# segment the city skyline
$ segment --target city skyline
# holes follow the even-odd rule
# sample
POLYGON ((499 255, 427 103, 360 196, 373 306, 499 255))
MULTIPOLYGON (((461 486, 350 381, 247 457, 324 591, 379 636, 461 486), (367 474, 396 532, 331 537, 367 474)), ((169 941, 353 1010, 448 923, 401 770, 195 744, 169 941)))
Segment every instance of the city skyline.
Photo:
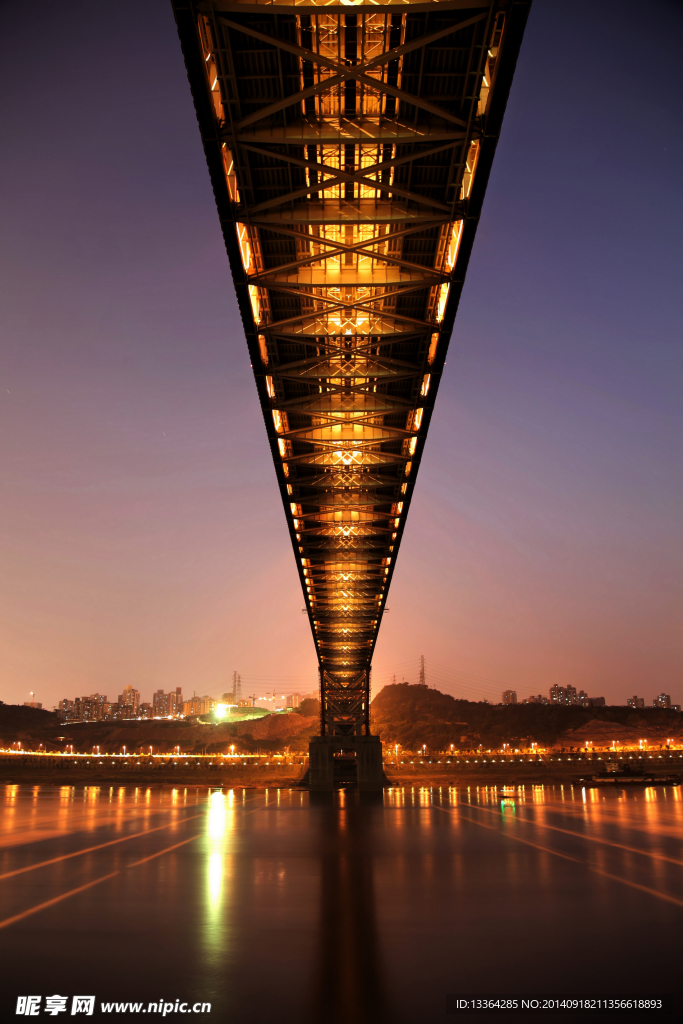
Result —
MULTIPOLYGON (((74 710, 75 705, 90 706, 96 704, 100 706, 100 714, 94 717, 138 717, 138 709, 141 717, 182 717, 208 713, 207 707, 227 702, 231 706, 254 706, 271 710, 295 707, 304 699, 318 697, 318 690, 306 691, 300 688, 256 688, 256 692, 249 694, 248 687, 242 688, 241 677, 234 673, 239 682, 232 691, 228 690, 201 693, 195 688, 185 693, 180 685, 169 692, 160 687, 148 697, 131 684, 127 684, 115 700, 106 694, 75 692, 72 697, 64 696, 51 708, 45 707, 34 692, 29 693, 32 699, 23 703, 28 706, 52 710, 62 713, 74 710), (130 707, 134 713, 119 715, 121 707, 130 707), (203 709, 189 708, 190 704, 201 704, 203 709)), ((532 693, 524 696, 511 689, 504 689, 501 700, 485 700, 477 702, 506 705, 527 704, 551 704, 591 706, 629 706, 635 708, 664 708, 680 711, 682 706, 672 701, 670 695, 662 691, 651 697, 633 695, 619 701, 607 702, 602 695, 591 695, 569 684, 565 688, 556 684, 548 688, 548 697, 543 693, 532 693)), ((437 690, 425 682, 411 684, 437 690)), ((469 698, 448 693, 456 699, 475 701, 469 698)), ((394 677, 389 685, 397 685, 394 677)))
MULTIPOLYGON (((32 691, 49 707, 65 690, 114 692, 125 678, 150 691, 199 679, 198 691, 219 691, 228 662, 245 667, 243 675, 310 691, 315 687, 316 661, 266 444, 170 9, 163 3, 93 12, 97 32, 112 41, 103 55, 88 48, 94 23, 69 26, 44 2, 34 9, 33 44, 51 82, 50 114, 38 137, 25 129, 42 100, 42 79, 24 81, 16 39, 25 21, 18 5, 2 12, 8 153, 2 172, 6 264, 3 325, 4 566, 1 699, 22 704, 32 691), (97 97, 83 98, 83 82, 96 79, 112 98, 105 132, 99 123, 97 97)), ((395 676, 417 681, 419 652, 425 653, 431 683, 470 700, 569 684, 619 703, 645 688, 681 699, 679 489, 675 448, 679 434, 678 253, 680 122, 672 69, 661 61, 661 32, 675 38, 681 15, 671 4, 657 3, 658 28, 641 24, 637 4, 623 5, 619 24, 603 9, 584 2, 563 13, 560 44, 559 12, 550 4, 532 9, 436 411, 375 657, 374 692, 395 676), (645 172, 631 157, 633 111, 654 120, 654 158, 645 172), (601 138, 577 144, 580 128, 594 119, 596 75, 609 113, 601 138), (638 192, 647 213, 635 225, 629 207, 638 192), (654 113, 649 96, 653 75, 662 80, 654 113)))

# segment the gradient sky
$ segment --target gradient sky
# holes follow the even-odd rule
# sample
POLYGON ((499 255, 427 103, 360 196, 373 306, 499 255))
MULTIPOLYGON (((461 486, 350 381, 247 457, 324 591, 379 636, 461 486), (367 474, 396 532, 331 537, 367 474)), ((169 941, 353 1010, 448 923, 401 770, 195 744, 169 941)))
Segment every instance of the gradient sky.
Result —
MULTIPOLYGON (((189 91, 168 1, 5 0, 0 9, 0 253, 1 431, 0 700, 23 703, 32 691, 48 707, 64 696, 100 691, 114 699, 128 683, 148 698, 156 687, 220 694, 238 669, 247 693, 316 688, 316 662, 189 91)), ((496 700, 507 686, 524 696, 571 683, 615 703, 664 691, 683 700, 681 481, 683 89, 676 57, 683 32, 683 8, 673 0, 535 0, 526 33, 447 363, 375 658, 374 685, 417 678, 419 655, 425 654, 428 682, 459 697, 496 700)))

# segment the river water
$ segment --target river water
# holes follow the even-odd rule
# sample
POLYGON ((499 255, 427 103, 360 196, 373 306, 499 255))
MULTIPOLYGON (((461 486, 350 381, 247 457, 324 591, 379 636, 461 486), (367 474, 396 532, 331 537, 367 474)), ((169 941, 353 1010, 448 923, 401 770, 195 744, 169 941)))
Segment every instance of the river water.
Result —
MULTIPOLYGON (((72 1018, 73 996, 95 996, 94 1017, 141 1022, 192 1013, 192 1020, 254 1024, 470 1021, 479 1015, 445 1012, 455 996, 660 997, 680 1000, 683 911, 683 794, 679 788, 656 787, 628 792, 540 786, 387 790, 376 800, 345 791, 315 798, 300 790, 208 790, 204 788, 60 787, 0 786, 0 943, 3 1019, 15 1019, 18 997, 40 996, 37 1015, 46 1020, 72 1018), (67 996, 64 1013, 47 1014, 45 998, 67 996), (143 1004, 136 1010, 102 1011, 102 1002, 143 1004)), ((514 1020, 578 1019, 575 1013, 497 1012, 492 1015, 514 1020)), ((590 1013, 605 1020, 675 1018, 654 1011, 590 1013)))

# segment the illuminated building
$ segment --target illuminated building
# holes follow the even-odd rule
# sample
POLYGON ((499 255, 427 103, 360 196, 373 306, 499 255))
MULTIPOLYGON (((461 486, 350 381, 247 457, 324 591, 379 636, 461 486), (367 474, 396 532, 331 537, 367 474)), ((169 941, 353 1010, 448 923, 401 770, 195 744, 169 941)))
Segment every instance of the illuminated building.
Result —
POLYGON ((182 696, 182 687, 177 687, 175 691, 171 691, 166 695, 167 699, 167 714, 172 717, 175 717, 181 713, 183 701, 182 696))
POLYGON ((167 717, 169 713, 168 707, 169 705, 169 696, 164 690, 160 689, 153 693, 152 702, 154 717, 167 717))
POLYGON ((549 693, 550 699, 550 703, 557 704, 565 704, 570 705, 578 703, 576 688, 570 685, 566 687, 556 685, 551 687, 549 693))
POLYGON ((136 718, 138 713, 141 695, 139 691, 130 685, 127 685, 124 689, 122 694, 118 698, 118 709, 120 718, 136 718))
POLYGON ((73 701, 65 698, 59 701, 56 710, 62 720, 67 721, 90 722, 104 720, 109 714, 113 705, 108 703, 106 695, 96 693, 88 696, 76 697, 73 701))
POLYGON ((216 705, 216 699, 209 696, 203 696, 200 701, 199 714, 204 715, 210 715, 215 711, 216 705))
POLYGON ((201 712, 201 698, 195 696, 183 703, 182 708, 182 714, 186 717, 191 717, 199 715, 201 712))

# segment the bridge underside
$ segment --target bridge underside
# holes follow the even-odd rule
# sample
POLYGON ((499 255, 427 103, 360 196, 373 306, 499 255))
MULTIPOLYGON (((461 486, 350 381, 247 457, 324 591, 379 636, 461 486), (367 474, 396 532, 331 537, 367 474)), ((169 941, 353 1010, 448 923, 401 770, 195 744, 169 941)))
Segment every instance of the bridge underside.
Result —
POLYGON ((322 737, 368 737, 370 665, 412 496, 530 2, 480 0, 421 3, 243 3, 232 0, 172 0, 260 398, 320 666, 322 737))

